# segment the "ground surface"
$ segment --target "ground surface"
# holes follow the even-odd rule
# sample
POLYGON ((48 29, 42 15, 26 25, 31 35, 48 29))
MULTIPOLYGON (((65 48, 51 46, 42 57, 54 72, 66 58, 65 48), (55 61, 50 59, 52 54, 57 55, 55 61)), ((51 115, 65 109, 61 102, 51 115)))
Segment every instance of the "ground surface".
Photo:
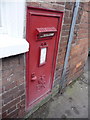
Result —
MULTIPOLYGON (((85 72, 78 81, 77 81, 72 85, 69 86, 66 91, 62 95, 58 94, 51 99, 50 100, 50 101, 45 104, 41 107, 34 113, 29 117, 32 118, 88 118, 88 85, 90 85, 90 83, 88 81, 88 74, 90 77, 90 67, 88 68, 89 65, 87 64, 86 63, 85 72), (88 70, 89 68, 89 72, 88 70)), ((89 56, 88 62, 90 62, 90 58, 89 56)))

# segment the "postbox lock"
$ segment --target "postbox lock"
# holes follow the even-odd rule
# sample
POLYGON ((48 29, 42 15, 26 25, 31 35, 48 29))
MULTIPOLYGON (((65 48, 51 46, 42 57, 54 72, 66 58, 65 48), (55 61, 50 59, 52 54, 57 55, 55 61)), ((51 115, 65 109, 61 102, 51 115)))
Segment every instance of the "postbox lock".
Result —
POLYGON ((53 35, 54 37, 57 31, 58 30, 54 27, 48 27, 46 28, 39 28, 35 29, 37 30, 37 40, 49 39, 53 37, 53 35))

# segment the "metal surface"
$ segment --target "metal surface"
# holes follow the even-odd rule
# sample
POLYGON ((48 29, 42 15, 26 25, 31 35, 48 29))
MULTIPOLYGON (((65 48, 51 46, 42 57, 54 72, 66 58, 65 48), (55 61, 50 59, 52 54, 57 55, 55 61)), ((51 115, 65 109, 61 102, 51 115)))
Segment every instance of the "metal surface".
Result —
POLYGON ((57 30, 55 27, 46 27, 42 28, 36 28, 37 32, 37 40, 49 40, 56 34, 57 30))
POLYGON ((26 84, 27 100, 27 108, 31 107, 35 104, 44 96, 50 92, 52 87, 54 74, 55 66, 56 62, 56 58, 58 47, 59 38, 60 34, 62 20, 63 14, 62 12, 58 12, 49 10, 48 11, 44 9, 28 7, 27 12, 27 24, 26 33, 27 41, 29 42, 30 46, 30 51, 27 53, 26 58, 26 76, 27 80, 26 84), (41 38, 40 42, 39 39, 37 42, 37 29, 39 28, 39 33, 43 31, 44 29, 44 33, 46 32, 48 34, 52 31, 57 33, 53 36, 50 36, 53 38, 49 38, 49 36, 47 36, 45 37, 49 39, 48 40, 41 38), (41 31, 40 28, 44 28, 41 31), (54 28, 52 29, 47 29, 49 28, 54 28))
POLYGON ((64 85, 66 72, 67 70, 68 62, 70 54, 71 47, 74 34, 74 30, 75 26, 78 13, 79 3, 80 5, 80 0, 76 0, 74 11, 72 21, 70 32, 69 39, 67 47, 67 50, 65 60, 63 72, 62 76, 62 80, 60 82, 60 91, 58 92, 62 92, 62 90, 65 86, 64 85))

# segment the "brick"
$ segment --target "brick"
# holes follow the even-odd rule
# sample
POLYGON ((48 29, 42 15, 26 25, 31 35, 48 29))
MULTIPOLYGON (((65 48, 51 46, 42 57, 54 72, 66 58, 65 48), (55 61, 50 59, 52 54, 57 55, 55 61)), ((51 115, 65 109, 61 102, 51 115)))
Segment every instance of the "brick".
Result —
POLYGON ((88 38, 88 34, 86 33, 82 34, 78 34, 77 38, 78 36, 78 39, 84 38, 88 38))
POLYGON ((58 4, 65 5, 65 2, 57 2, 57 1, 54 3, 58 4))
POLYGON ((83 14, 83 12, 81 8, 79 8, 77 18, 76 24, 79 24, 81 21, 83 14))
POLYGON ((69 81, 71 81, 75 80, 82 75, 83 71, 83 68, 82 70, 76 73, 76 77, 74 73, 72 76, 67 79, 67 83, 69 83, 69 81))
POLYGON ((70 37, 66 36, 62 36, 60 43, 63 42, 68 41, 68 38, 70 37))
POLYGON ((8 107, 9 108, 16 104, 20 102, 20 97, 19 97, 15 99, 9 103, 2 107, 2 111, 5 112, 7 109, 8 111, 8 107))
POLYGON ((54 83, 53 87, 56 87, 59 83, 60 85, 60 77, 54 79, 56 79, 56 81, 54 81, 54 83))
POLYGON ((82 2, 80 2, 80 7, 83 8, 84 7, 84 3, 82 2))
POLYGON ((61 42, 60 46, 62 47, 67 46, 68 42, 67 44, 67 41, 63 42, 61 42))
POLYGON ((84 23, 80 23, 79 25, 81 30, 82 28, 87 29, 88 29, 88 24, 86 23, 82 24, 84 23))
POLYGON ((5 91, 7 91, 11 89, 12 89, 17 86, 17 82, 15 81, 13 81, 13 82, 7 85, 7 84, 3 87, 5 87, 5 91))
POLYGON ((40 7, 40 3, 38 2, 27 2, 27 6, 38 7, 40 7))
POLYGON ((18 114, 19 110, 17 109, 15 109, 15 110, 6 116, 6 118, 12 118, 14 115, 16 119, 17 117, 18 119, 18 114))
POLYGON ((73 11, 70 11, 70 16, 72 19, 73 15, 73 11))
POLYGON ((25 82, 24 77, 23 75, 22 77, 23 74, 18 75, 21 76, 19 79, 14 79, 17 81, 17 85, 19 85, 25 82))
POLYGON ((8 90, 8 86, 10 86, 11 89, 13 87, 23 83, 24 82, 24 71, 22 69, 21 72, 20 71, 18 73, 17 72, 12 72, 12 70, 9 71, 9 70, 7 70, 3 72, 3 78, 2 78, 3 80, 2 81, 3 86, 6 86, 6 88, 8 90), (4 76, 4 75, 6 75, 4 76), (10 85, 11 85, 11 86, 10 85))
POLYGON ((75 25, 75 29, 77 32, 80 28, 79 29, 79 24, 77 24, 75 25))
POLYGON ((65 48, 64 50, 65 46, 64 48, 59 49, 62 51, 58 54, 62 57, 65 56, 66 52, 65 48))
POLYGON ((47 3, 43 3, 39 5, 43 8, 45 8, 54 9, 52 4, 47 3))
POLYGON ((55 72, 55 78, 60 77, 61 77, 62 69, 59 69, 59 70, 55 72))
POLYGON ((64 25, 63 24, 62 31, 64 30, 68 30, 69 32, 70 28, 70 25, 64 25))
POLYGON ((78 34, 83 34, 88 33, 88 29, 80 29, 78 32, 78 34))
POLYGON ((9 108, 7 113, 9 114, 10 113, 16 109, 16 105, 12 106, 11 108, 9 108))
POLYGON ((25 94, 21 96, 21 100, 25 100, 25 94))
POLYGON ((63 64, 64 64, 64 59, 57 59, 57 61, 60 65, 63 64))
POLYGON ((66 2, 66 4, 65 8, 69 10, 73 10, 74 4, 73 2, 66 2))
POLYGON ((2 59, 2 63, 3 71, 9 69, 16 67, 20 65, 24 65, 24 59, 23 54, 20 55, 8 57, 4 59, 2 59))
POLYGON ((19 86, 19 90, 24 90, 25 86, 24 84, 23 84, 19 86))
POLYGON ((64 36, 68 36, 70 31, 66 30, 65 32, 65 30, 61 32, 63 33, 60 35, 64 36))
POLYGON ((2 118, 5 118, 7 115, 6 111, 2 113, 2 118))
POLYGON ((25 112, 25 100, 22 100, 21 102, 17 104, 17 108, 19 109, 18 115, 20 119, 21 118, 24 116, 25 112))
POLYGON ((57 5, 53 5, 53 9, 59 10, 60 11, 64 11, 65 7, 63 6, 58 5, 57 7, 57 5))
POLYGON ((88 16, 90 13, 90 12, 83 11, 83 18, 88 19, 89 19, 88 16))
POLYGON ((56 71, 60 70, 58 69, 63 69, 63 65, 58 66, 60 67, 56 66, 56 71))
POLYGON ((14 74, 12 79, 14 79, 12 80, 17 82, 17 85, 19 85, 19 81, 22 81, 23 84, 24 78, 24 71, 22 71, 19 73, 14 74))
POLYGON ((25 99, 21 101, 17 104, 17 108, 21 108, 25 107, 25 99))
POLYGON ((13 95, 14 98, 16 98, 24 94, 25 92, 25 90, 23 89, 21 90, 20 90, 13 95))
POLYGON ((6 70, 12 68, 14 66, 18 65, 18 61, 19 62, 17 57, 15 56, 13 57, 7 57, 6 59, 2 59, 2 64, 3 70, 6 70))
POLYGON ((16 73, 24 73, 24 65, 19 65, 13 69, 13 72, 16 73))
POLYGON ((79 21, 83 24, 87 24, 88 26, 88 18, 82 17, 81 21, 79 21))
POLYGON ((77 65, 76 63, 76 68, 79 68, 82 64, 81 60, 77 65))
POLYGON ((13 69, 9 69, 9 70, 2 71, 2 83, 3 85, 11 83, 11 78, 13 75, 13 69))
POLYGON ((70 17, 70 11, 66 10, 65 11, 64 15, 65 14, 64 16, 66 17, 70 17))
POLYGON ((82 8, 86 11, 90 11, 88 2, 85 2, 84 4, 84 8, 82 8))
POLYGON ((68 17, 70 18, 64 18, 64 24, 69 25, 71 24, 72 18, 68 17))
POLYGON ((57 62, 56 67, 56 71, 58 71, 58 70, 63 68, 63 64, 62 64, 59 62, 57 62))
MULTIPOLYGON (((13 95, 10 95, 10 96, 4 99, 4 104, 6 104, 12 100, 13 100, 13 95)), ((2 96, 2 98, 3 98, 3 97, 2 96)))
POLYGON ((19 91, 18 87, 17 87, 13 88, 13 89, 2 94, 2 99, 4 99, 10 96, 11 95, 13 95, 19 91))
POLYGON ((64 60, 65 56, 65 51, 62 55, 62 53, 58 55, 57 60, 57 62, 61 63, 59 62, 63 60, 64 60))
POLYGON ((63 59, 64 61, 65 56, 65 52, 64 52, 60 54, 59 53, 57 59, 62 60, 63 59), (61 56, 61 54, 62 54, 62 55, 61 56))

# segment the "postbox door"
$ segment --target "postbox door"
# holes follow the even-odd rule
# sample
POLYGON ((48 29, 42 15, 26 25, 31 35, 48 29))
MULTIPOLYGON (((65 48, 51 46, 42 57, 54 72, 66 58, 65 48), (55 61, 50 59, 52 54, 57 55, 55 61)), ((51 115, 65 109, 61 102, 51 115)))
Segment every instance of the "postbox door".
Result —
POLYGON ((27 39, 30 44, 30 50, 27 54, 27 102, 28 106, 31 105, 35 104, 36 100, 37 101, 45 95, 50 92, 52 85, 53 81, 53 77, 56 58, 56 54, 58 43, 58 33, 60 32, 60 28, 58 28, 61 24, 60 25, 61 19, 62 17, 51 12, 49 13, 48 11, 40 10, 34 11, 34 9, 29 9, 27 13, 27 39))

